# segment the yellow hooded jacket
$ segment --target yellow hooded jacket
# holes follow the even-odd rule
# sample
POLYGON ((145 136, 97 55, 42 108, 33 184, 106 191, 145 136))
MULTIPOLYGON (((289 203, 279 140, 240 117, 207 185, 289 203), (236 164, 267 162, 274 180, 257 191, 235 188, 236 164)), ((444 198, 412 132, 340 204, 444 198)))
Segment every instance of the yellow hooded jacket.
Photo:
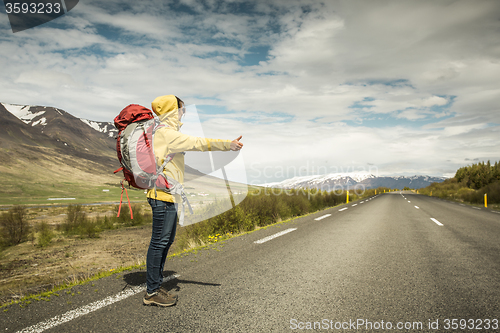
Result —
MULTIPOLYGON (((215 150, 226 151, 230 150, 231 140, 221 140, 196 137, 180 133, 179 130, 182 124, 179 120, 177 98, 173 95, 164 95, 156 98, 152 103, 152 110, 160 119, 162 124, 167 125, 156 130, 154 140, 154 152, 158 165, 163 164, 166 156, 170 154, 176 153, 172 160, 166 164, 163 173, 182 184, 184 179, 184 172, 185 168, 184 159, 184 155, 180 152, 191 151, 213 151, 215 150)), ((172 202, 176 202, 174 196, 162 190, 149 189, 147 193, 147 197, 163 201, 172 202)))

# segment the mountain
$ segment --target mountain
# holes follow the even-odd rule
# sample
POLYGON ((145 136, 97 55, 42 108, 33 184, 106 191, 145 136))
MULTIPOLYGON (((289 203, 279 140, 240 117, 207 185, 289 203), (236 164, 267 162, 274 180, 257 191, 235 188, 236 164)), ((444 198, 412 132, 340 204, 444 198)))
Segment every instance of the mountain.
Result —
POLYGON ((407 187, 414 189, 418 189, 426 187, 435 182, 438 183, 442 182, 447 179, 444 177, 435 177, 420 175, 414 175, 416 176, 405 177, 407 176, 383 177, 377 177, 363 181, 361 184, 365 185, 365 188, 369 188, 386 187, 393 189, 395 188, 400 189, 407 187))
POLYGON ((368 189, 382 187, 402 189, 406 187, 416 189, 425 187, 434 182, 443 182, 446 178, 441 177, 419 176, 415 175, 410 177, 404 176, 387 177, 389 176, 380 177, 367 173, 334 173, 334 174, 310 176, 296 177, 279 182, 265 184, 264 186, 277 188, 296 189, 300 188, 321 189, 328 191, 339 189, 353 188, 364 188, 368 189))
POLYGON ((116 142, 113 138, 119 133, 111 122, 96 122, 78 118, 61 109, 43 106, 16 105, 12 104, 0 103, 0 109, 6 110, 25 124, 33 128, 32 132, 40 132, 57 141, 63 142, 64 145, 75 149, 79 148, 89 152, 96 152, 101 153, 105 151, 114 151, 116 142))
MULTIPOLYGON (((90 169, 94 173, 111 172, 119 166, 115 153, 116 142, 114 137, 118 130, 110 128, 111 123, 104 123, 90 122, 76 117, 63 110, 57 108, 41 106, 19 105, 0 103, 0 134, 0 155, 8 158, 2 161, 2 167, 19 165, 19 162, 24 160, 60 162, 86 172, 90 169)), ((56 162, 58 168, 62 167, 56 162)))

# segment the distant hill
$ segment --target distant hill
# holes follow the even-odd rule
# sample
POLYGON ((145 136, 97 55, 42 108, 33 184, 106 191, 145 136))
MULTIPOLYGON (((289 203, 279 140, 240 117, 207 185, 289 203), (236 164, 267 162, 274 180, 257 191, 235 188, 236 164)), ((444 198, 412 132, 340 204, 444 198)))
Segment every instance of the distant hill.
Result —
POLYGON ((264 184, 264 186, 270 187, 292 189, 304 188, 317 189, 321 189, 329 191, 337 189, 344 189, 348 188, 353 189, 360 186, 367 189, 383 187, 402 189, 406 187, 417 189, 425 187, 434 182, 443 182, 446 178, 441 177, 419 176, 417 175, 409 177, 405 176, 398 176, 390 177, 388 176, 380 177, 367 173, 334 173, 334 174, 310 176, 296 177, 279 182, 264 184))

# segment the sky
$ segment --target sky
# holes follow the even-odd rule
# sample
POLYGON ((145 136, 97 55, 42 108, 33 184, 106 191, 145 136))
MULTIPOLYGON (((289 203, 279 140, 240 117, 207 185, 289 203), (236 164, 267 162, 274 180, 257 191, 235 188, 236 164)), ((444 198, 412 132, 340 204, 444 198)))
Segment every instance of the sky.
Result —
POLYGON ((207 137, 232 140, 241 135, 244 146, 240 156, 244 164, 233 171, 245 175, 248 183, 259 184, 278 181, 293 177, 340 172, 370 172, 378 176, 421 175, 452 177, 458 168, 481 161, 500 161, 500 4, 497 0, 465 1, 357 1, 258 0, 254 1, 174 0, 133 1, 129 0, 80 0, 77 6, 65 15, 41 26, 13 34, 3 6, 0 11, 0 103, 54 106, 63 109, 78 117, 98 121, 111 121, 126 105, 134 103, 149 107, 156 96, 175 94, 189 105, 195 105, 207 137))

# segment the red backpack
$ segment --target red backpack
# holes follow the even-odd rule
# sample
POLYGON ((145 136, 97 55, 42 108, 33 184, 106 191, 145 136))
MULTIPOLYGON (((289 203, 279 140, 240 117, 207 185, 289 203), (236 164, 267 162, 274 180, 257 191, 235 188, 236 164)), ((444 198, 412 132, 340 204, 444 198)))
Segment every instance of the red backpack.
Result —
MULTIPOLYGON (((140 189, 161 188, 171 188, 162 173, 164 166, 158 168, 153 149, 153 138, 155 131, 159 128, 165 126, 160 124, 158 120, 154 118, 152 111, 142 106, 135 104, 131 104, 123 109, 120 113, 114 120, 115 126, 119 131, 116 149, 121 166, 116 172, 123 171, 124 177, 130 186, 140 189)), ((169 155, 166 159, 165 165, 174 157, 169 155)))
MULTIPOLYGON (((158 171, 156 165, 153 148, 153 132, 160 126, 154 118, 152 111, 145 107, 135 104, 131 104, 124 108, 114 120, 115 126, 119 131, 116 148, 118 160, 122 166, 113 173, 123 171, 124 178, 130 186, 141 189, 147 189, 156 184, 159 179, 164 179, 163 187, 168 187, 165 178, 158 177, 164 173, 158 171)), ((131 219, 133 216, 127 190, 123 185, 123 179, 121 182, 122 190, 119 208, 117 217, 120 213, 123 197, 124 190, 129 204, 131 219)))
MULTIPOLYGON (((158 165, 154 153, 153 143, 154 139, 154 135, 157 129, 164 127, 148 108, 135 104, 131 104, 124 108, 114 120, 115 127, 119 130, 116 147, 118 160, 122 166, 113 173, 123 171, 124 178, 130 186, 140 189, 166 189, 169 193, 181 195, 183 203, 187 203, 191 212, 192 210, 183 189, 182 185, 175 180, 164 175, 163 171, 167 163, 171 161, 175 154, 167 155, 162 165, 158 165)), ((128 197, 128 193, 121 181, 122 191, 118 213, 119 217, 123 196, 123 192, 125 191, 130 206, 130 201, 128 197)), ((130 209, 132 219, 132 212, 130 209)))

